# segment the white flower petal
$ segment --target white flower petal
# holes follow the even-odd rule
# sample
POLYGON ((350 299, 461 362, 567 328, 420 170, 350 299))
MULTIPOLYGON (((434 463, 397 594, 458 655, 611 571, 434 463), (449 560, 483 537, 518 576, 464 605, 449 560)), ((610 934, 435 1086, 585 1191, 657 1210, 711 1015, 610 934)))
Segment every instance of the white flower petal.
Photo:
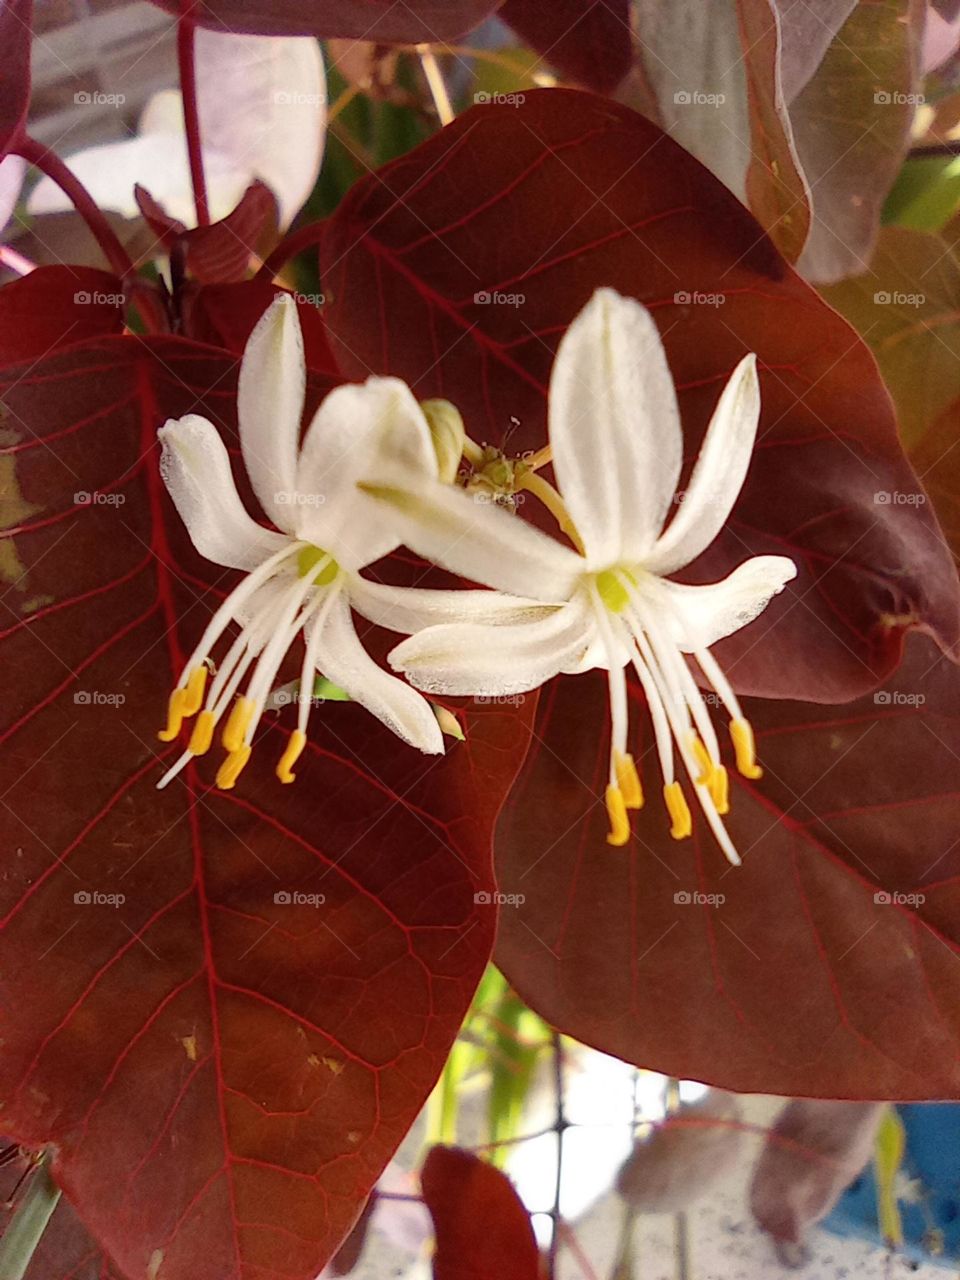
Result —
MULTIPOLYGON (((181 133, 150 133, 85 148, 67 157, 68 167, 87 189, 100 208, 132 219, 140 216, 134 193, 134 184, 142 184, 170 215, 192 228, 196 221, 186 144, 181 122, 181 133)), ((224 217, 236 206, 252 178, 250 172, 216 150, 204 145, 203 154, 211 216, 214 220, 224 217)), ((73 210, 72 202, 51 179, 44 175, 35 186, 27 200, 28 211, 35 215, 73 210)))
POLYGON ((411 634, 432 626, 462 622, 497 625, 537 620, 554 607, 539 602, 490 590, 436 590, 408 587, 398 587, 374 582, 352 574, 349 580, 350 599, 355 610, 377 625, 396 632, 411 634))
POLYGON ((725 385, 711 419, 690 482, 673 520, 657 541, 644 566, 654 572, 666 575, 689 563, 711 544, 728 518, 742 487, 752 456, 760 414, 760 393, 755 356, 751 354, 742 359, 725 385))
POLYGON ((709 647, 719 640, 747 626, 765 609, 771 598, 796 576, 796 567, 790 558, 779 556, 757 556, 746 561, 719 583, 704 585, 688 585, 654 579, 641 582, 641 591, 649 589, 676 643, 686 653, 709 647))
POLYGON ((161 475, 196 548, 206 558, 221 565, 249 570, 283 547, 290 540, 257 524, 242 506, 234 481, 226 448, 218 432, 210 422, 196 415, 188 415, 178 420, 170 420, 157 432, 163 448, 160 464, 161 475))
POLYGON ((273 302, 255 326, 247 342, 240 368, 238 388, 238 415, 240 440, 245 467, 263 509, 278 527, 291 531, 295 522, 297 459, 305 390, 305 360, 302 336, 295 302, 290 295, 280 294, 273 302))
POLYGON ((297 507, 298 535, 332 552, 343 567, 355 570, 382 557, 399 544, 391 512, 359 490, 356 485, 400 466, 420 483, 437 476, 437 462, 425 416, 409 388, 400 379, 371 377, 364 385, 348 384, 336 388, 325 398, 306 432, 297 473, 297 487, 301 500, 297 507))
MULTIPOLYGON (((430 704, 406 683, 380 668, 365 651, 355 630, 346 593, 340 592, 330 608, 322 612, 316 625, 320 626, 318 668, 327 678, 350 694, 351 698, 367 709, 402 739, 426 753, 438 754, 444 751, 443 736, 430 704)), ((308 644, 312 627, 308 624, 308 644)))
POLYGON ((7 154, 0 162, 0 234, 5 230, 13 215, 20 194, 27 163, 18 156, 7 154))
POLYGON ((581 556, 503 508, 449 485, 436 483, 416 485, 405 477, 395 476, 378 485, 371 485, 368 490, 391 509, 391 520, 399 540, 423 557, 467 579, 514 595, 557 605, 569 599, 585 566, 581 556))
POLYGON ((496 626, 462 623, 433 627, 415 634, 396 647, 387 657, 392 667, 403 672, 414 686, 435 694, 503 696, 532 690, 579 660, 592 642, 594 622, 586 598, 578 594, 572 601, 548 611, 537 620, 496 626))
POLYGON ((603 568, 615 563, 642 560, 658 535, 672 499, 682 459, 682 436, 673 382, 655 322, 642 305, 609 289, 599 289, 575 319, 560 342, 549 387, 549 434, 558 486, 586 548, 591 567, 603 568))

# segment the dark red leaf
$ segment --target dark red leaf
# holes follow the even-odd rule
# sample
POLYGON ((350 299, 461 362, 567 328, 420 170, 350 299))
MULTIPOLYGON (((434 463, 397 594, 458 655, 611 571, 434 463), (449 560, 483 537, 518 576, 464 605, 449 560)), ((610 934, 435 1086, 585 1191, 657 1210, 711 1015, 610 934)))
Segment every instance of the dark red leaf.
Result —
POLYGON ((145 187, 138 183, 134 187, 134 196, 141 214, 165 249, 169 251, 175 242, 187 229, 184 223, 168 214, 160 202, 155 199, 145 187))
MULTIPOLYGON (((180 294, 184 335, 200 342, 221 347, 240 356, 252 330, 278 291, 278 287, 262 276, 252 280, 236 283, 198 286, 188 282, 180 294)), ((330 348, 326 329, 321 312, 306 295, 294 295, 297 300, 298 313, 304 337, 305 354, 308 368, 336 382, 345 380, 337 366, 330 348)))
POLYGON ((495 913, 473 896, 490 884, 489 829, 528 741, 520 716, 478 707, 467 712, 468 740, 439 761, 406 748, 354 704, 338 704, 316 719, 297 787, 280 788, 271 770, 290 725, 274 720, 236 792, 212 791, 207 767, 158 794, 153 785, 178 745, 155 740, 171 678, 227 584, 193 553, 164 495, 156 466, 155 431, 165 416, 201 411, 231 429, 237 361, 180 339, 103 338, 3 375, 7 594, 1 657, 7 685, 0 758, 6 861, 0 884, 0 1087, 7 1131, 30 1145, 54 1144, 56 1177, 95 1238, 131 1280, 155 1273, 172 1280, 310 1280, 337 1249, 385 1163, 433 1086, 490 952, 495 913), (323 904, 288 905, 273 896, 291 890, 324 895, 323 904))
POLYGON ((488 1163, 459 1148, 438 1146, 429 1152, 421 1174, 423 1196, 433 1219, 436 1235, 436 1252, 432 1266, 435 1280, 537 1280, 540 1274, 538 1249, 528 1213, 506 1175, 488 1163))
MULTIPOLYGON (((399 4, 392 0, 268 0, 193 0, 186 8, 198 24, 217 30, 275 35, 310 35, 368 40, 380 43, 410 44, 448 41, 463 35, 488 17, 502 0, 406 0, 399 4)), ((180 0, 153 0, 161 7, 173 13, 183 12, 185 7, 180 0)))
POLYGON ((547 6, 540 0, 506 0, 499 15, 522 37, 523 41, 539 53, 566 78, 601 93, 611 93, 630 70, 632 59, 632 44, 629 0, 555 0, 547 6))
POLYGON ((101 335, 120 333, 123 327, 123 286, 115 275, 93 268, 70 266, 46 266, 5 286, 0 314, 0 352, 4 361, 9 363, 38 359, 59 348, 76 344, 101 335))
POLYGON ((30 59, 33 6, 32 0, 3 0, 0 4, 0 47, 3 51, 3 73, 0 77, 0 155, 5 154, 12 139, 25 122, 30 94, 30 59))
POLYGON ((948 647, 958 642, 957 576, 929 507, 918 502, 882 503, 877 493, 923 494, 897 442, 890 400, 861 339, 784 263, 751 216, 711 174, 654 126, 623 106, 571 90, 530 92, 521 105, 480 105, 398 162, 357 183, 332 219, 321 252, 327 323, 336 359, 351 377, 386 371, 404 377, 420 396, 445 396, 459 405, 474 438, 500 441, 515 419, 512 450, 544 444, 544 392, 559 336, 596 287, 609 284, 644 301, 657 317, 678 386, 691 458, 724 381, 745 351, 759 352, 764 410, 760 444, 731 525, 694 571, 700 580, 715 578, 753 552, 787 553, 796 560, 800 576, 751 630, 723 643, 720 654, 746 692, 838 700, 864 692, 897 664, 904 624, 928 628, 948 647), (756 641, 776 627, 777 647, 756 641))
POLYGON ((141 185, 135 185, 135 195, 141 214, 168 253, 179 243, 182 249, 185 266, 193 277, 204 283, 239 283, 248 275, 252 257, 263 249, 265 238, 271 226, 276 230, 277 204, 272 192, 263 182, 257 181, 248 186, 236 207, 224 218, 209 225, 188 229, 183 223, 167 214, 162 205, 141 185))
POLYGON ((201 282, 218 283, 240 282, 248 274, 252 256, 262 251, 265 238, 272 224, 275 231, 277 219, 277 202, 271 190, 263 182, 257 181, 249 186, 235 209, 223 219, 208 226, 188 230, 184 236, 187 268, 201 282))
POLYGON ((697 817, 692 840, 672 842, 655 783, 656 764, 646 729, 634 752, 649 762, 649 797, 627 849, 609 848, 602 797, 609 749, 605 690, 600 676, 562 679, 544 697, 537 731, 544 745, 529 758, 499 829, 497 864, 501 891, 524 894, 525 904, 503 912, 496 958, 513 986, 546 1020, 590 1044, 645 1067, 742 1091, 858 1099, 954 1097, 960 1089, 960 843, 960 670, 917 636, 887 688, 844 707, 757 701, 747 703, 766 775, 757 783, 735 778, 728 824, 745 862, 731 869, 697 817))

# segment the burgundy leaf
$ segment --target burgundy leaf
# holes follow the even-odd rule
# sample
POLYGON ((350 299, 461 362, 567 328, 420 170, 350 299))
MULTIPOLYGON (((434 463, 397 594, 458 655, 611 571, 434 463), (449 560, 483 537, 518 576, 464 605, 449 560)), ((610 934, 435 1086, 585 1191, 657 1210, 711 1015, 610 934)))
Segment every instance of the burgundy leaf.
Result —
POLYGON ((757 732, 763 779, 753 783, 734 776, 728 825, 744 860, 732 869, 696 817, 692 840, 672 841, 656 786, 656 764, 646 720, 633 752, 647 764, 649 797, 626 849, 609 848, 603 794, 608 758, 606 692, 600 676, 561 679, 542 700, 537 732, 543 746, 531 753, 498 831, 497 871, 502 892, 524 894, 524 904, 503 913, 496 956, 510 983, 548 1022, 598 1048, 650 1068, 736 1090, 856 1099, 951 1098, 960 1088, 960 843, 960 670, 921 636, 911 639, 904 663, 883 689, 847 706, 759 701, 744 704, 757 732))
POLYGON ((194 0, 186 7, 178 0, 153 0, 173 14, 187 11, 196 22, 211 29, 271 35, 310 35, 368 40, 380 43, 411 44, 448 41, 463 35, 479 24, 497 8, 501 0, 406 0, 399 4, 390 0, 269 0, 194 0))
POLYGON ((759 446, 732 522, 694 571, 698 580, 713 580, 752 553, 787 553, 797 562, 799 577, 752 629, 724 642, 718 652, 745 692, 838 701, 865 691, 897 665, 905 625, 930 629, 946 647, 958 642, 958 594, 955 570, 919 484, 898 446, 890 400, 861 339, 785 264, 751 216, 706 169, 635 112, 587 94, 550 89, 528 94, 523 104, 477 106, 407 156, 356 184, 329 224, 321 249, 327 324, 336 359, 350 377, 389 372, 405 378, 420 396, 444 396, 458 404, 475 439, 498 441, 509 432, 511 450, 544 444, 544 394, 557 341, 597 286, 610 285, 647 303, 658 321, 681 398, 689 460, 695 453, 723 383, 745 351, 759 352, 764 409, 759 446), (884 503, 878 494, 914 495, 918 501, 884 503), (775 628, 776 647, 762 641, 775 628))
POLYGON ((205 761, 161 793, 153 785, 180 745, 157 743, 168 688, 228 581, 193 552, 162 488, 156 464, 155 430, 166 416, 201 411, 232 433, 237 360, 178 338, 114 337, 89 342, 3 374, 7 612, 1 647, 7 683, 0 760, 6 866, 0 885, 0 1087, 7 1129, 21 1142, 55 1149, 54 1174, 93 1236, 130 1280, 158 1274, 166 1280, 308 1280, 331 1258, 436 1079, 490 952, 495 911, 474 897, 490 891, 490 825, 527 745, 522 715, 479 706, 464 713, 468 738, 439 760, 408 749, 354 704, 332 704, 316 715, 297 787, 280 787, 272 769, 289 733, 289 710, 275 716, 235 792, 215 791, 205 761))
POLYGON ((3 51, 3 73, 0 77, 0 155, 5 154, 12 139, 21 128, 26 118, 30 94, 30 59, 33 6, 32 0, 3 0, 0 4, 0 47, 3 51))
POLYGON ((46 266, 4 286, 0 316, 0 351, 6 363, 38 359, 55 349, 76 344, 97 336, 120 333, 123 327, 123 286, 116 276, 94 268, 71 266, 46 266))
POLYGON ((423 1196, 433 1218, 436 1235, 436 1252, 433 1264, 434 1280, 539 1280, 539 1255, 529 1215, 505 1174, 470 1153, 459 1148, 438 1146, 429 1152, 421 1174, 423 1196))
POLYGON ((556 0, 548 6, 537 0, 506 0, 499 14, 521 37, 525 43, 539 53, 566 78, 601 93, 611 93, 630 70, 632 59, 632 45, 629 0, 556 0))

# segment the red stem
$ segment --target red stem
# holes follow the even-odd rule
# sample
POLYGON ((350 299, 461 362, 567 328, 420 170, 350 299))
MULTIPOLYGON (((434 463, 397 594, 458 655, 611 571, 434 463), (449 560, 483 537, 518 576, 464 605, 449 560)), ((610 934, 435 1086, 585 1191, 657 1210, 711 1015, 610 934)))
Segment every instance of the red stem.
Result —
POLYGON ((101 247, 112 269, 123 279, 134 274, 135 268, 126 250, 87 190, 66 165, 55 153, 36 140, 26 135, 21 135, 11 150, 36 167, 58 185, 69 198, 101 247))
MULTIPOLYGON (((177 38, 178 64, 190 171, 198 226, 210 225, 210 217, 202 155, 197 93, 195 54, 195 23, 184 12, 178 17, 177 38)), ((186 9, 188 0, 183 0, 183 8, 186 9)))

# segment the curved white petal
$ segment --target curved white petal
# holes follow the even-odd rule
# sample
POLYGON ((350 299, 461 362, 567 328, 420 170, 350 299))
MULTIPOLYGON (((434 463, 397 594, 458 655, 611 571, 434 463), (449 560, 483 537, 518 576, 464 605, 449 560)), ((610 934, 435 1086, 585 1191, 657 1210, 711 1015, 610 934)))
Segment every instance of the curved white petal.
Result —
POLYGON ((549 434, 558 486, 584 543, 591 568, 601 568, 628 560, 641 560, 654 544, 672 500, 682 458, 682 436, 673 382, 655 322, 642 305, 607 288, 598 290, 569 327, 559 346, 549 387, 549 434))
POLYGON ((750 462, 756 438, 760 412, 760 391, 755 356, 751 354, 742 359, 725 385, 710 421, 689 485, 672 521, 659 538, 644 565, 655 573, 668 574, 689 563, 711 544, 726 521, 741 490, 750 462))
POLYGON ((319 626, 318 649, 318 668, 324 676, 343 689, 402 739, 426 753, 438 754, 444 751, 443 736, 430 704, 406 683, 380 668, 365 651, 358 637, 351 617, 349 601, 345 593, 340 592, 330 607, 319 614, 317 622, 308 626, 308 645, 313 627, 319 626))
POLYGON ((392 514, 357 488, 357 484, 402 466, 419 483, 437 477, 438 466, 426 419, 410 389, 400 379, 372 377, 363 384, 348 384, 336 388, 325 398, 306 432, 297 472, 297 526, 300 536, 332 552, 343 567, 356 570, 390 552, 401 540, 394 531, 392 514))
POLYGON ((496 626, 463 623, 432 627, 403 640, 388 656, 388 661, 417 687, 436 694, 501 697, 534 689, 566 668, 577 663, 592 641, 594 623, 588 604, 580 594, 571 601, 547 612, 536 620, 496 626))
POLYGON ((0 159, 0 234, 4 231, 13 215, 20 193, 27 164, 21 157, 9 154, 0 159))
POLYGON ((160 473, 196 548, 204 557, 218 564, 240 569, 252 569, 288 543, 288 539, 257 524, 242 506, 234 481, 226 448, 216 428, 205 419, 196 415, 188 415, 178 420, 171 419, 157 432, 162 448, 160 473))
POLYGON ((790 558, 779 556, 757 556, 746 561, 719 583, 704 585, 688 585, 653 579, 649 587, 641 580, 641 591, 648 590, 678 646, 687 653, 709 647, 719 640, 747 626, 765 609, 770 600, 796 576, 796 566, 790 558))
POLYGON ((305 390, 305 362, 302 335, 295 302, 289 294, 279 294, 252 330, 246 345, 240 368, 238 388, 238 415, 240 440, 245 466, 256 494, 265 512, 277 526, 291 532, 295 523, 297 458, 305 390))
POLYGON ((371 495, 389 507, 397 538, 421 556, 467 579, 518 596, 557 605, 569 599, 585 566, 582 557, 514 514, 486 500, 484 494, 468 494, 462 490, 439 482, 419 485, 403 476, 394 476, 380 484, 364 486, 371 495))
POLYGON ((462 622, 497 625, 537 620, 554 607, 539 602, 490 590, 435 590, 411 587, 398 587, 369 581, 358 575, 350 575, 348 588, 353 608, 369 620, 386 629, 409 635, 432 626, 462 622))
MULTIPOLYGON (((68 167, 87 189, 101 209, 113 211, 128 219, 140 216, 134 193, 134 185, 140 183, 159 201, 169 215, 191 227, 195 225, 196 219, 186 143, 181 124, 181 133, 149 133, 89 147, 70 155, 67 160, 68 167)), ((214 220, 224 217, 236 206, 253 177, 249 170, 205 144, 203 156, 211 215, 214 220)), ((72 202, 49 177, 43 176, 31 192, 27 201, 28 212, 36 215, 72 210, 72 202)))

